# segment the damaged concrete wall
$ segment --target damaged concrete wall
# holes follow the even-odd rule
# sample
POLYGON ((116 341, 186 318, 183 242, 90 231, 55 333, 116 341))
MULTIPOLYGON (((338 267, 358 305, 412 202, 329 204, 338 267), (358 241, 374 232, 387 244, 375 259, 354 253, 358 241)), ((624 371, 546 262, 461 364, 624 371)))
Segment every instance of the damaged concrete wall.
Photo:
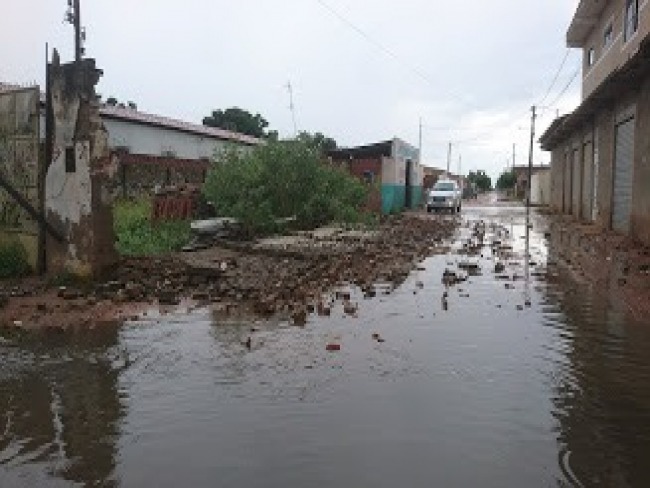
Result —
MULTIPOLYGON (((38 86, 27 88, 17 88, 0 93, 0 170, 3 176, 16 191, 20 193, 35 210, 40 210, 42 206, 42 162, 40 158, 39 101, 40 91, 38 86)), ((20 204, 5 190, 0 190, 0 244, 17 241, 25 248, 29 265, 36 271, 40 266, 40 226, 20 204)))
POLYGON ((67 242, 60 243, 48 236, 47 247, 47 271, 55 274, 66 272, 85 277, 97 276, 116 262, 112 213, 112 194, 117 165, 109 150, 107 133, 101 122, 95 88, 101 74, 92 59, 85 59, 80 62, 61 65, 56 50, 50 69, 50 88, 53 117, 53 143, 52 160, 47 170, 45 181, 45 205, 47 219, 67 237, 67 242))

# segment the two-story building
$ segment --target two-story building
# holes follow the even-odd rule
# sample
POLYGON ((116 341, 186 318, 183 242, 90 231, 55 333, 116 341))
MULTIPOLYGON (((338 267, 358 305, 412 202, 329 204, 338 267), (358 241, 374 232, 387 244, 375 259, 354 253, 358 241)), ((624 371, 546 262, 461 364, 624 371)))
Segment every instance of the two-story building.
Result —
POLYGON ((541 142, 544 149, 552 152, 551 166, 552 206, 555 210, 630 236, 650 245, 650 7, 647 0, 580 0, 567 33, 568 47, 581 49, 583 53, 582 88, 582 102, 576 110, 555 120, 542 137, 541 142))

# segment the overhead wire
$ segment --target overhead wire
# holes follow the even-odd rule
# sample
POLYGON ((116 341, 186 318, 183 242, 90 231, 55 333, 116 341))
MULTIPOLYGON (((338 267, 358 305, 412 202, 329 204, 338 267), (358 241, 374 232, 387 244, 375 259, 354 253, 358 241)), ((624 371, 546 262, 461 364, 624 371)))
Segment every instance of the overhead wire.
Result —
POLYGON ((538 103, 539 106, 542 106, 550 94, 555 85, 558 80, 564 66, 565 65, 570 53, 570 49, 567 48, 564 56, 560 65, 553 78, 551 83, 548 88, 544 96, 538 103))

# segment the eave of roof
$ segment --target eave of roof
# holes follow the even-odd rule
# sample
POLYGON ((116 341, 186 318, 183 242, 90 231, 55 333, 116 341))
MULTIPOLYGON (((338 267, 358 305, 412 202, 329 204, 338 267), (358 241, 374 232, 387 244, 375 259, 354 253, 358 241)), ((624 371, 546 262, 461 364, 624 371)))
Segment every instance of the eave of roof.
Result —
POLYGON ((625 64, 617 70, 613 71, 573 112, 556 119, 539 139, 543 149, 549 151, 556 147, 573 134, 573 132, 587 120, 594 116, 598 110, 619 98, 620 94, 639 86, 641 80, 650 74, 650 38, 643 41, 635 55, 625 64))
POLYGON ((355 157, 391 157, 393 141, 389 140, 373 144, 349 148, 340 148, 328 152, 328 156, 335 160, 348 159, 355 157))
POLYGON ((129 108, 125 108, 107 105, 103 105, 100 109, 100 115, 105 118, 125 121, 134 123, 175 130, 179 131, 222 140, 236 142, 247 145, 259 145, 265 142, 261 139, 218 128, 209 127, 182 121, 170 118, 143 112, 129 108))
POLYGON ((584 46, 585 41, 589 34, 596 25, 607 3, 607 0, 581 0, 577 8, 566 35, 566 40, 569 47, 579 48, 584 46))

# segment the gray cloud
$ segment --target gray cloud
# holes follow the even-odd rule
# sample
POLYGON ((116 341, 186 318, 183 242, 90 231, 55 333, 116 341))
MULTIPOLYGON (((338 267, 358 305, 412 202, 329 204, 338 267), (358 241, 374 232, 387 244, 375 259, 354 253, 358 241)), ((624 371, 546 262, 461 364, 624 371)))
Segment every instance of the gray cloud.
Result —
MULTIPOLYGON (((87 51, 106 72, 99 89, 103 95, 136 101, 143 110, 198 121, 212 109, 236 105, 263 114, 282 135, 293 132, 286 86, 288 79, 293 83, 299 128, 331 134, 343 145, 370 143, 397 135, 417 145, 419 116, 424 120, 423 152, 425 163, 445 165, 447 140, 466 141, 455 146, 454 155, 463 154, 464 169, 483 168, 495 176, 507 162, 513 141, 517 143, 520 163, 524 163, 528 142, 528 108, 543 96, 564 55, 564 34, 578 1, 574 0, 474 0, 465 2, 358 0, 324 0, 343 20, 317 0, 192 0, 82 1, 83 22, 88 32, 87 51)), ((0 79, 14 82, 43 81, 44 42, 59 48, 67 59, 72 53, 72 28, 62 23, 66 1, 24 0, 14 3, 0 21, 0 79)), ((540 119, 540 130, 550 123, 556 111, 570 111, 579 100, 579 82, 575 83, 558 104, 540 119)), ((580 64, 580 54, 572 53, 549 99, 554 99, 580 64)), ((538 151, 536 160, 549 160, 538 151)))

